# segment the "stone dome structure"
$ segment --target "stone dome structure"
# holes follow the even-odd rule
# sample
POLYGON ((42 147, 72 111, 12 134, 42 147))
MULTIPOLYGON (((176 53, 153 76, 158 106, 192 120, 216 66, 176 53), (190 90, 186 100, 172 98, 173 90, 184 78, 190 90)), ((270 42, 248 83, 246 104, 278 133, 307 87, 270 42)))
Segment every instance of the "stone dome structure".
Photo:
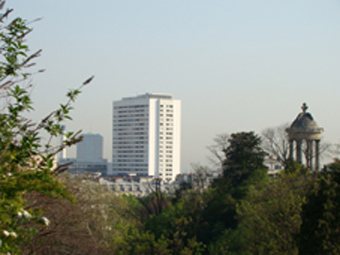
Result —
POLYGON ((305 130, 305 131, 318 129, 318 126, 310 113, 300 113, 290 127, 294 129, 305 130))
POLYGON ((285 129, 288 134, 290 146, 290 158, 294 158, 294 143, 295 145, 295 153, 296 155, 295 160, 302 164, 302 155, 305 154, 306 167, 312 170, 319 170, 319 145, 321 138, 321 133, 323 132, 323 128, 320 128, 314 120, 311 114, 307 112, 308 107, 305 102, 301 107, 302 111, 298 115, 289 128, 285 129), (315 166, 313 166, 313 159, 315 162, 315 166), (315 153, 313 150, 313 144, 314 145, 315 153))

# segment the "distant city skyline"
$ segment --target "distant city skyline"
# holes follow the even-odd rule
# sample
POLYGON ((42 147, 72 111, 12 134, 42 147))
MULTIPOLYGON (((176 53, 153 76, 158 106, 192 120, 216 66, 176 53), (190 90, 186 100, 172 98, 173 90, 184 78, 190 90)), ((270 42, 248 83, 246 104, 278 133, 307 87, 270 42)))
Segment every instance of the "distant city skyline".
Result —
POLYGON ((32 115, 37 121, 59 105, 68 89, 76 87, 89 77, 95 75, 93 82, 86 86, 74 105, 75 110, 71 114, 74 121, 65 123, 67 130, 82 130, 86 133, 100 133, 104 138, 104 158, 111 159, 112 120, 111 113, 112 102, 126 96, 148 93, 166 93, 182 100, 182 169, 189 170, 191 163, 208 164, 206 146, 211 144, 216 134, 249 131, 261 132, 265 128, 278 126, 287 122, 291 123, 299 112, 302 103, 306 102, 318 125, 324 127, 323 140, 333 143, 340 143, 340 123, 337 117, 340 111, 340 78, 338 68, 340 64, 340 1, 293 0, 225 1, 174 0, 170 1, 99 1, 95 3, 81 0, 61 1, 16 0, 6 2, 6 6, 14 9, 12 18, 20 16, 29 21, 42 17, 41 21, 30 23, 34 29, 26 41, 33 51, 42 49, 42 56, 36 60, 38 69, 46 69, 45 73, 33 76, 34 91, 32 95, 36 111, 32 115))

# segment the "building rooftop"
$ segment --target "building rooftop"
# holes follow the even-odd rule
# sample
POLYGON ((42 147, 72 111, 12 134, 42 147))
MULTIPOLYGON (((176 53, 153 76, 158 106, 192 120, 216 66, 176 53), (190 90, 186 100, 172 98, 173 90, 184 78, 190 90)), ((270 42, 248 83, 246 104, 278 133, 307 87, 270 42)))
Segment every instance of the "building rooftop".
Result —
POLYGON ((140 95, 133 97, 126 97, 121 100, 128 100, 145 99, 155 98, 158 99, 172 99, 172 96, 167 94, 159 94, 145 93, 147 94, 140 95))
POLYGON ((82 133, 78 136, 91 137, 101 137, 103 136, 99 134, 89 133, 82 133))

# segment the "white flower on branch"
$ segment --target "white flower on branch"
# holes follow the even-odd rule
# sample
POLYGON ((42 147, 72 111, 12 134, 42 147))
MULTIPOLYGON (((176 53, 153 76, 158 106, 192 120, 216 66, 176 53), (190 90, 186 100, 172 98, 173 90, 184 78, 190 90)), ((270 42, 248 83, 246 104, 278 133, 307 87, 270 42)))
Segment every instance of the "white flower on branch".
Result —
POLYGON ((48 226, 49 226, 50 222, 50 220, 48 218, 44 217, 40 218, 43 220, 45 225, 48 226))
POLYGON ((13 232, 8 233, 13 237, 16 238, 17 236, 17 234, 16 233, 12 231, 13 232))
POLYGON ((32 216, 30 213, 25 210, 23 210, 23 214, 26 219, 30 219, 32 216))

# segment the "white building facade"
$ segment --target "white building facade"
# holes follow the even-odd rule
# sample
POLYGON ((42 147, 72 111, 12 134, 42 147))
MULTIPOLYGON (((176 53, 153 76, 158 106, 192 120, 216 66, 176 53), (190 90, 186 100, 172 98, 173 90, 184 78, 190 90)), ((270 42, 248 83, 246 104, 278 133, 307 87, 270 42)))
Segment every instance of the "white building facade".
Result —
POLYGON ((146 94, 140 96, 124 98, 113 103, 113 135, 112 168, 113 174, 135 174, 141 176, 151 176, 168 180, 174 180, 176 175, 180 173, 181 133, 181 101, 173 99, 171 95, 157 94, 146 94))

